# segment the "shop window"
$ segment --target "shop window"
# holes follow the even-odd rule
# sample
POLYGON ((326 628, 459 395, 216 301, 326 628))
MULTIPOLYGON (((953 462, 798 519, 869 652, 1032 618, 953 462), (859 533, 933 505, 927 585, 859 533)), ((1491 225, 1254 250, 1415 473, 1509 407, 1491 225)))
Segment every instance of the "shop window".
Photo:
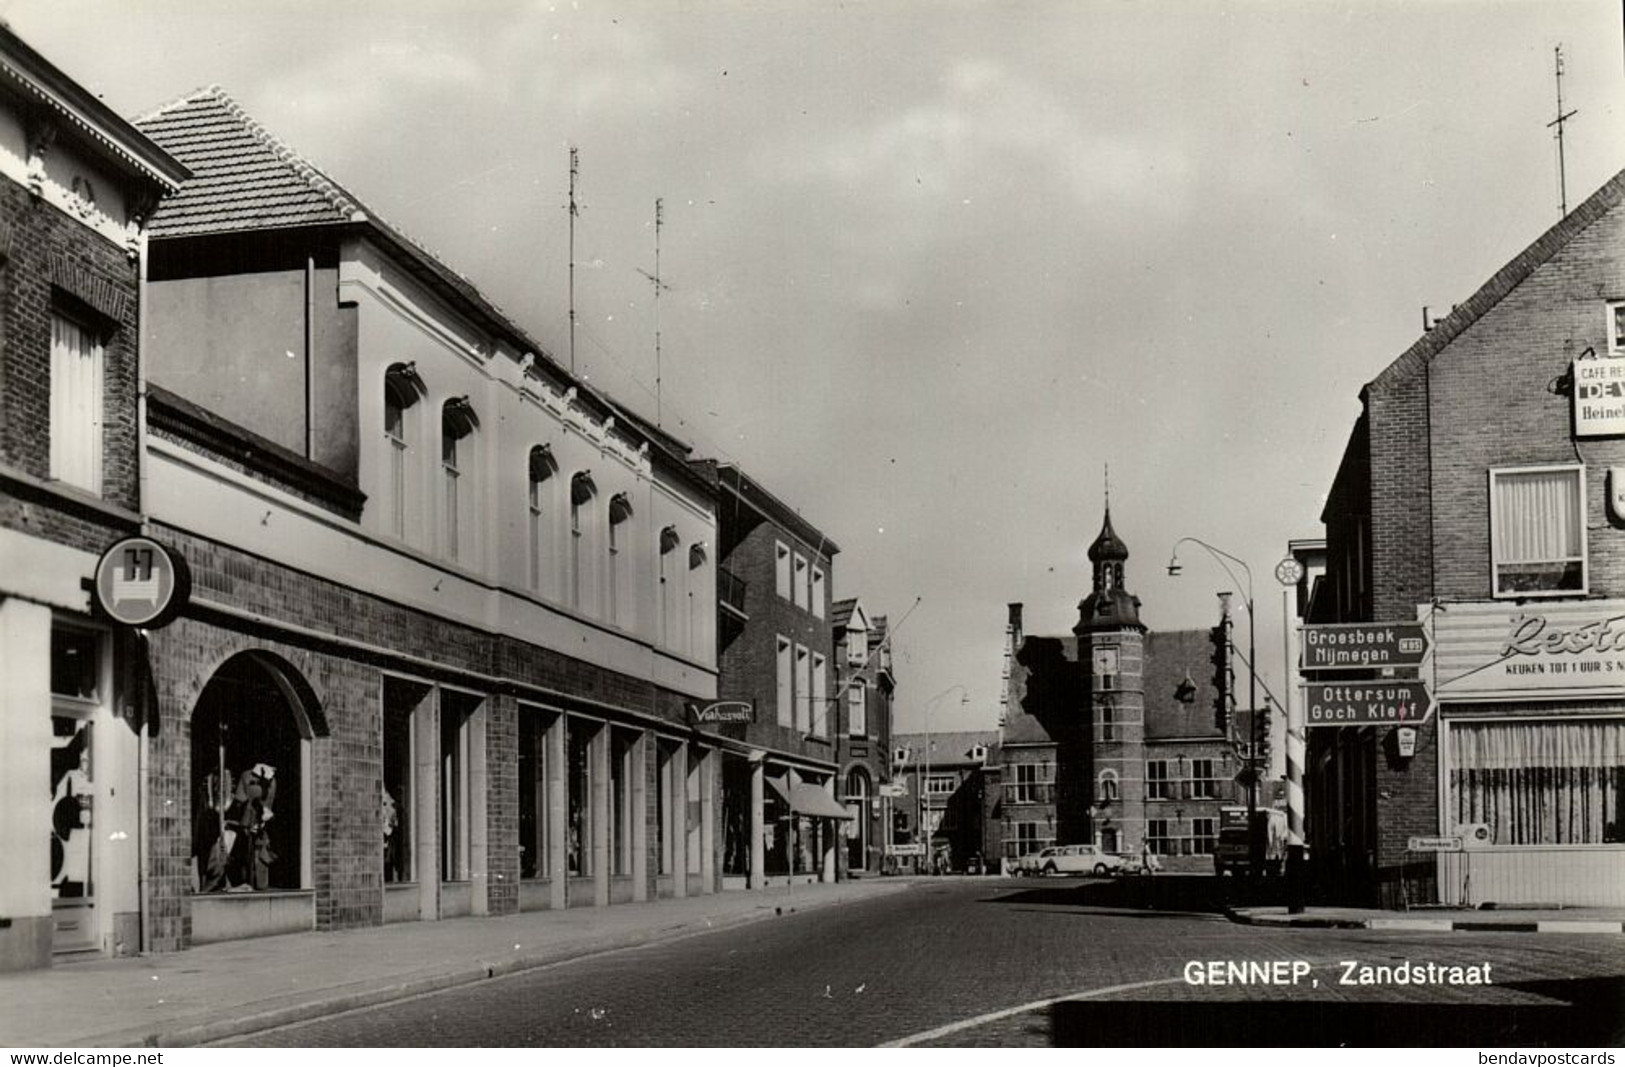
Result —
POLYGON ((568 779, 567 845, 566 850, 567 871, 570 876, 589 876, 592 872, 593 813, 592 808, 592 745, 599 726, 580 719, 570 719, 567 723, 566 748, 568 779))
POLYGON ((748 760, 724 754, 722 758, 723 856, 723 875, 739 877, 748 876, 750 863, 751 792, 752 766, 748 760))
POLYGON ((668 742, 658 741, 656 745, 656 811, 655 816, 657 874, 671 874, 674 869, 673 843, 675 836, 671 823, 676 806, 673 801, 672 790, 674 785, 672 747, 668 742))
POLYGON ((550 847, 551 818, 547 740, 549 731, 556 728, 557 716, 537 708, 521 705, 519 709, 519 732, 518 777, 520 874, 523 879, 550 878, 550 847))
POLYGON ((854 767, 847 775, 845 785, 846 807, 853 818, 846 822, 846 834, 848 845, 848 865, 850 869, 861 870, 868 867, 870 829, 869 825, 871 784, 868 772, 863 767, 854 767))
POLYGON ((1449 727, 1449 808, 1454 824, 1487 823, 1495 845, 1580 845, 1625 843, 1625 718, 1566 722, 1450 722, 1449 727))
POLYGON ((392 678, 385 678, 383 694, 383 772, 382 821, 385 883, 413 882, 417 880, 415 844, 417 798, 414 773, 419 709, 431 691, 430 687, 392 678))
POLYGON ((636 815, 633 805, 633 784, 635 768, 635 755, 638 735, 632 731, 612 728, 610 734, 610 802, 612 821, 611 850, 613 875, 624 876, 632 874, 632 849, 633 826, 636 815))
MULTIPOLYGON (((94 717, 102 690, 102 636, 94 631, 57 627, 51 633, 51 721, 50 778, 51 800, 50 879, 53 907, 59 917, 91 907, 94 903, 95 827, 93 822, 96 769, 93 760, 94 717)), ((58 937, 70 930, 82 930, 84 947, 93 944, 95 925, 87 919, 58 926, 58 937)))
POLYGON ((51 317, 49 477, 99 495, 102 489, 104 397, 104 347, 100 338, 87 326, 54 312, 51 317))
POLYGON ((191 778, 194 800, 194 850, 198 892, 239 892, 302 888, 305 878, 305 820, 303 779, 311 727, 307 709, 315 707, 308 688, 293 670, 257 653, 243 653, 227 661, 205 686, 191 717, 191 778))
POLYGON ((1583 594, 1587 587, 1585 560, 1586 551, 1584 467, 1577 466, 1490 470, 1492 568, 1495 595, 1511 597, 1583 594))
POLYGON ((440 808, 439 821, 441 850, 440 878, 448 882, 468 881, 471 876, 470 851, 470 820, 473 772, 471 746, 474 715, 480 700, 473 696, 443 690, 441 694, 439 753, 440 778, 439 789, 440 808))
POLYGON ((702 817, 702 792, 705 787, 706 752, 692 746, 688 752, 687 772, 682 816, 687 852, 686 871, 696 874, 701 873, 702 817))

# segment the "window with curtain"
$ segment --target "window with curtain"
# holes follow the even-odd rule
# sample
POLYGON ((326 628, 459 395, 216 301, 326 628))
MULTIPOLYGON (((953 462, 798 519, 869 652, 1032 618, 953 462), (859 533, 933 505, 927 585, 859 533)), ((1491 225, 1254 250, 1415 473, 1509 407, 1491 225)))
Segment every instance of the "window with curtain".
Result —
POLYGON ((1455 823, 1486 823, 1495 845, 1551 845, 1625 843, 1620 800, 1625 783, 1625 718, 1563 722, 1451 722, 1449 729, 1449 810, 1455 823))
POLYGON ((1494 590, 1496 596, 1554 595, 1586 592, 1585 555, 1584 474, 1582 466, 1490 470, 1492 563, 1494 590))
POLYGON ((50 477, 99 495, 102 489, 102 455, 104 356, 102 343, 89 329, 56 313, 51 318, 50 438, 49 469, 50 477))

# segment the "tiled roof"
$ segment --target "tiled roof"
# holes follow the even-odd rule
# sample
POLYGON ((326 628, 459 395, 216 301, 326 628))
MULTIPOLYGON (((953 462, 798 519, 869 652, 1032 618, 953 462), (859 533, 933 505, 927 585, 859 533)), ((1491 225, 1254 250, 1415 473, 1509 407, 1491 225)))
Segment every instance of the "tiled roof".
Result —
POLYGON ((991 751, 997 748, 1000 738, 998 730, 983 731, 953 731, 922 733, 892 734, 893 747, 906 747, 910 749, 910 766, 925 763, 928 741, 930 762, 933 766, 946 766, 956 764, 981 764, 983 760, 975 759, 970 755, 974 748, 980 746, 991 751))
POLYGON ((850 598, 835 601, 831 607, 831 624, 833 629, 844 629, 850 620, 858 602, 856 598, 850 598))
POLYGON ((408 267, 522 351, 531 352, 549 364, 557 378, 592 396, 610 412, 609 401, 567 375, 542 347, 463 276, 376 213, 340 185, 263 128, 217 85, 193 91, 135 120, 135 126, 192 170, 194 176, 162 203, 148 229, 154 240, 312 226, 354 224, 366 226, 371 234, 407 261, 408 267))
POLYGON ((149 226, 153 238, 350 222, 360 205, 297 154, 269 134, 217 86, 193 92, 136 120, 136 126, 191 169, 194 176, 166 201, 149 226))

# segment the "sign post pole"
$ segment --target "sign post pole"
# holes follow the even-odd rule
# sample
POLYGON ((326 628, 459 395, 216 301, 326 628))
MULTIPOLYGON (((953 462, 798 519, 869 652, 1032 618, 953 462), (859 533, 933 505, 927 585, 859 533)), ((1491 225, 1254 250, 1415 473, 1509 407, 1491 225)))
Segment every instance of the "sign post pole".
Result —
POLYGON ((1285 772, 1287 792, 1287 820, 1288 842, 1287 866, 1288 914, 1302 914, 1305 909, 1304 861, 1305 857, 1303 767, 1306 758, 1301 709, 1293 701, 1290 612, 1289 605, 1292 592, 1304 575, 1304 568, 1296 558, 1289 556, 1276 565, 1275 575, 1282 585, 1283 621, 1283 666, 1288 675, 1282 692, 1285 709, 1285 772))

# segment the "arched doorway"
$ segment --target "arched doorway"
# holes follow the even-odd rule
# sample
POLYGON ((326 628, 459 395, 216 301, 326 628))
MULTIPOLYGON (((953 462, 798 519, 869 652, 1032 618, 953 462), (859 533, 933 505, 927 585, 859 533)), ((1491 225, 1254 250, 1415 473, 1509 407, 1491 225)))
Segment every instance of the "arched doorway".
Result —
POLYGON ((847 806, 855 817, 847 823, 848 870, 867 870, 870 853, 869 848, 871 840, 870 815, 871 782, 867 769, 860 767, 853 767, 846 777, 846 794, 847 806))
POLYGON ((193 852, 199 893, 235 893, 306 888, 308 866, 305 800, 314 695, 297 671, 275 656, 246 651, 227 660, 210 678, 192 714, 191 779, 194 814, 193 852))

